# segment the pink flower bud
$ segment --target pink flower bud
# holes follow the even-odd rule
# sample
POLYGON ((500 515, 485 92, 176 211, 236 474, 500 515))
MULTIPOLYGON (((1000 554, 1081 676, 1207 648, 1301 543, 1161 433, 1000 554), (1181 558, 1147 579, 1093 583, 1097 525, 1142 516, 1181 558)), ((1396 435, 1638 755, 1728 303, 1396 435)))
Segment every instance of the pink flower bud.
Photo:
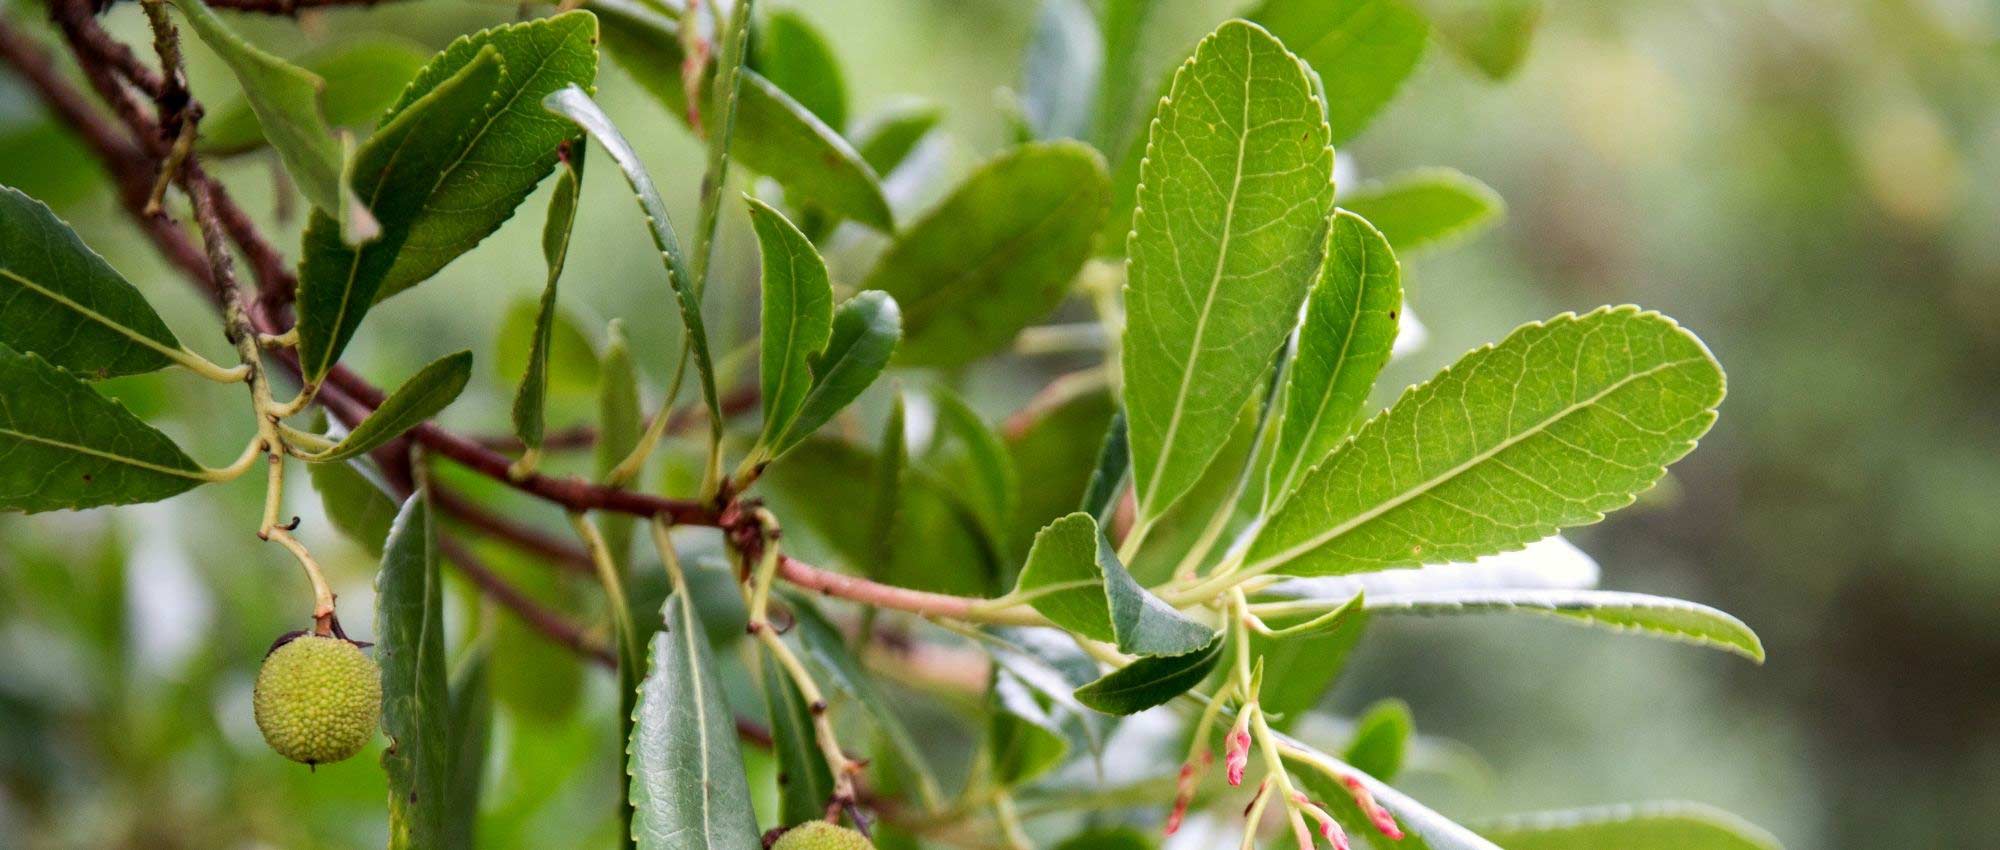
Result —
POLYGON ((1191 761, 1181 766, 1177 783, 1177 793, 1164 829, 1164 834, 1170 836, 1176 833, 1181 826, 1196 790, 1197 765, 1191 761))
POLYGON ((1240 786, 1248 763, 1251 737, 1245 724, 1240 723, 1237 727, 1232 728, 1226 739, 1225 754, 1225 763, 1227 779, 1231 786, 1240 786))
POLYGON ((1372 795, 1358 778, 1350 775, 1342 777, 1343 782, 1359 807, 1369 818, 1373 826, 1381 833, 1392 840, 1402 840, 1404 833, 1392 814, 1375 801, 1372 795))

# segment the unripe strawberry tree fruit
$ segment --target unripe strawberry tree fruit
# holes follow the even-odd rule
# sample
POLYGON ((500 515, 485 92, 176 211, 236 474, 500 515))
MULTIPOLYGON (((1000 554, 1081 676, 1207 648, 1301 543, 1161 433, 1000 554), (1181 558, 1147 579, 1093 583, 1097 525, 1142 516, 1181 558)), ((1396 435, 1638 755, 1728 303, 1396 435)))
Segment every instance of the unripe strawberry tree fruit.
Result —
POLYGON ((380 717, 381 685, 379 668, 355 643, 341 638, 303 634, 281 642, 266 657, 256 679, 253 698, 255 720, 266 741, 280 756, 309 765, 339 762, 356 754, 374 737, 380 717))
POLYGON ((771 845, 773 850, 874 850, 875 846, 868 838, 857 831, 822 820, 813 820, 795 826, 785 832, 771 845))

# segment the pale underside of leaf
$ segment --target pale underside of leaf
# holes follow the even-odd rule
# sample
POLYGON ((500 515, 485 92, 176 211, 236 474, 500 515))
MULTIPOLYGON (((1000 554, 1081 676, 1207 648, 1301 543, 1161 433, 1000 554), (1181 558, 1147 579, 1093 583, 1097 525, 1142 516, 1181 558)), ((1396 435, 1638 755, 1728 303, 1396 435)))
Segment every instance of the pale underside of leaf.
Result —
POLYGON ((1513 816, 1481 828, 1481 832, 1511 850, 1591 850, 1614 847, 1624 850, 1783 850, 1777 838, 1729 812, 1705 804, 1688 802, 1658 802, 1588 808, 1513 816))
POLYGON ((1370 612, 1393 614, 1438 615, 1493 613, 1524 613, 1572 620, 1617 631, 1632 631, 1727 651, 1760 662, 1765 658, 1761 641, 1747 625, 1727 613, 1698 603, 1643 594, 1608 591, 1476 591, 1441 591, 1378 595, 1367 600, 1370 612))

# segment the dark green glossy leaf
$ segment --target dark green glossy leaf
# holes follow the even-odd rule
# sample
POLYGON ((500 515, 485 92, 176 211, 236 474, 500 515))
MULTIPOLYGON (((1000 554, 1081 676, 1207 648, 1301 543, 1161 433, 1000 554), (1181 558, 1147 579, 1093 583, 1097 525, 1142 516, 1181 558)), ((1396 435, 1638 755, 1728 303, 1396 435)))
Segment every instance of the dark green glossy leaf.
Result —
POLYGON ((300 364, 305 380, 317 383, 336 362, 379 296, 418 220, 426 215, 426 191, 461 152, 454 143, 486 119, 489 100, 504 76, 499 50, 488 47, 450 78, 433 86, 424 96, 400 109, 354 156, 355 189, 383 230, 378 239, 357 248, 344 244, 336 218, 315 210, 305 233, 297 304, 300 364))
POLYGON ((1400 252, 1406 253, 1463 238, 1493 225, 1504 214, 1505 204, 1494 190, 1475 179, 1450 168, 1426 168, 1396 174, 1383 181, 1366 184, 1339 195, 1340 206, 1367 219, 1400 252))
POLYGON ((550 356, 558 314, 557 304, 558 286, 572 239, 573 228, 580 195, 586 148, 578 139, 566 149, 556 184, 551 195, 542 237, 542 246, 547 272, 545 286, 535 310, 526 366, 513 403, 512 416, 516 434, 529 449, 540 448, 545 432, 550 356))
POLYGON ((0 343, 38 356, 87 380, 154 371, 174 363, 182 346, 142 295, 41 202, 10 187, 0 186, 0 343))
POLYGON ((1209 645, 1215 636, 1212 629, 1187 617, 1140 586, 1119 561, 1091 515, 1078 512, 1055 521, 1038 534, 1014 591, 1032 606, 1063 628, 1096 640, 1115 643, 1122 652, 1150 656, 1181 656, 1209 645))
MULTIPOLYGON (((409 41, 379 36, 362 36, 305 54, 297 64, 326 82, 319 94, 319 105, 327 123, 335 127, 363 129, 372 126, 396 100, 410 80, 431 56, 431 52, 409 41)), ((239 98, 215 105, 201 122, 197 150, 208 155, 228 155, 252 150, 266 144, 265 134, 247 99, 239 98)))
POLYGON ((1393 782, 1404 764, 1410 739, 1414 733, 1414 722, 1408 706, 1400 700, 1386 699, 1374 704, 1357 722, 1355 731, 1342 758, 1356 768, 1386 782, 1393 782))
MULTIPOLYGON (((763 76, 747 68, 743 74, 732 141, 732 157, 748 168, 770 177, 785 187, 787 197, 810 202, 829 211, 881 231, 892 230, 892 217, 875 173, 836 131, 763 76)), ((680 74, 684 59, 677 22, 639 0, 591 0, 589 5, 604 21, 606 46, 613 57, 676 118, 687 120, 686 97, 680 74)))
POLYGON ((1092 11, 1082 0, 1043 0, 1024 60, 1020 106, 1035 138, 1087 138, 1104 61, 1104 43, 1092 11))
POLYGON ((462 351, 431 362, 402 384, 371 414, 333 447, 307 457, 310 462, 344 461, 367 453, 431 418, 455 400, 463 390, 471 375, 472 354, 468 351, 462 351))
POLYGON ((631 832, 640 850, 678 850, 695 846, 720 850, 754 850, 761 847, 731 709, 725 700, 708 641, 689 594, 680 591, 670 596, 663 614, 668 624, 651 639, 649 672, 641 685, 629 747, 630 798, 634 811, 631 832))
POLYGON ((825 350, 811 360, 812 383, 787 431, 772 440, 772 455, 781 455, 814 432, 855 399, 877 379, 897 349, 902 333, 901 314, 896 300, 885 293, 871 290, 859 293, 840 305, 834 314, 832 330, 825 350))
POLYGON ((1129 450, 1125 420, 1122 412, 1115 412, 1107 428, 1098 453, 1098 459, 1091 473, 1080 507, 1083 512, 1092 516, 1101 527, 1109 523, 1116 508, 1117 498, 1128 480, 1129 468, 1129 450))
POLYGON ((343 462, 307 464, 307 472, 331 523, 349 539, 373 556, 379 558, 398 508, 376 470, 364 458, 343 462))
POLYGON ((1265 0, 1246 16, 1267 28, 1315 70, 1323 83, 1326 112, 1334 144, 1342 144, 1358 135, 1395 94, 1414 69, 1428 41, 1428 21, 1404 0, 1265 0))
POLYGON ((1648 488, 1710 427, 1725 390, 1722 371, 1699 339, 1662 315, 1620 306, 1524 326, 1499 343, 1472 352, 1431 380, 1407 391, 1393 407, 1368 422, 1340 450, 1309 472, 1248 548, 1246 570, 1253 575, 1276 570, 1293 575, 1331 575, 1458 561, 1519 548, 1565 527, 1595 522, 1648 488))
POLYGON ((938 206, 899 235, 861 285, 888 292, 903 306, 906 338, 898 361, 907 365, 958 366, 1007 346, 1021 329, 1051 312, 1066 294, 1070 282, 1087 257, 1107 204, 1107 179, 1101 158, 1087 146, 1070 141, 1018 146, 983 165, 938 206))
POLYGON ((1106 714, 1128 715, 1166 703, 1200 683, 1218 663, 1225 642, 1218 636, 1205 647, 1183 655, 1142 657, 1125 667, 1104 676, 1077 690, 1074 697, 1083 705, 1106 714))
POLYGON ((770 730, 779 771, 780 825, 790 826, 823 816, 833 791, 831 774, 816 741, 813 723, 808 707, 780 665, 767 659, 763 666, 763 687, 771 723, 770 730))
POLYGON ((383 699, 382 726, 392 742, 381 758, 388 777, 390 850, 425 850, 442 846, 452 765, 450 715, 441 605, 442 589, 432 517, 426 497, 421 492, 404 502, 384 548, 381 570, 376 580, 376 658, 382 670, 383 699))
POLYGON ((767 445, 786 434, 806 401, 813 381, 811 362, 825 351, 833 330, 833 294, 825 263, 810 241, 780 213, 757 199, 746 198, 761 254, 760 385, 764 419, 759 442, 767 445))
POLYGON ((823 34, 804 16, 792 10, 781 9, 771 13, 757 31, 752 68, 794 99, 829 127, 837 130, 846 126, 848 95, 838 61, 823 34))
POLYGON ((1352 428, 1389 356, 1397 333, 1402 296, 1399 265, 1385 238, 1360 217, 1343 210, 1334 217, 1326 262, 1309 296, 1287 380, 1264 490, 1267 501, 1286 496, 1303 473, 1331 453, 1352 428))
POLYGON ((1490 79, 1499 80, 1512 76, 1524 62, 1544 11, 1543 0, 1418 0, 1417 4, 1433 21, 1438 39, 1490 79))
POLYGON ((1541 813, 1514 817, 1479 831, 1509 850, 1597 850, 1602 847, 1623 850, 1782 850, 1779 842, 1767 832, 1726 811, 1698 803, 1668 802, 1541 813))
POLYGON ((1215 458, 1294 324, 1323 255, 1325 221, 1332 208, 1332 151, 1305 67, 1266 31, 1252 24, 1232 20, 1207 37, 1178 73, 1151 129, 1131 239, 1126 291, 1128 326, 1123 342, 1123 399, 1129 426, 1140 524, 1156 520, 1197 482, 1215 458))
POLYGON ((1761 641, 1747 625, 1725 612, 1692 602, 1643 594, 1585 590, 1465 590, 1383 594, 1366 600, 1370 612, 1389 614, 1443 615, 1489 613, 1523 613, 1570 620, 1615 631, 1628 631, 1723 650, 1761 663, 1765 656, 1761 641))
POLYGON ((482 645, 473 649, 454 674, 450 686, 451 765, 442 819, 444 826, 442 850, 477 850, 476 834, 485 768, 491 745, 493 722, 493 697, 488 674, 490 646, 482 645))
POLYGON ((131 414, 119 403, 101 396, 88 385, 34 354, 22 354, 0 343, 0 510, 35 512, 160 501, 205 483, 204 470, 164 435, 131 414))

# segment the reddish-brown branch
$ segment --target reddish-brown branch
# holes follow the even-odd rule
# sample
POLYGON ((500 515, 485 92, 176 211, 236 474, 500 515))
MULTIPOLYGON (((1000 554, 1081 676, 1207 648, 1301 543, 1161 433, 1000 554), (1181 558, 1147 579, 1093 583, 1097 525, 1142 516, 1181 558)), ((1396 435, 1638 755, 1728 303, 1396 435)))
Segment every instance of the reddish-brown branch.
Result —
POLYGON ((610 650, 594 639, 580 626, 545 608, 502 579, 466 546, 451 536, 439 535, 438 549, 462 574, 485 594, 517 616, 527 625, 556 643, 571 649, 602 666, 613 668, 617 667, 617 658, 610 650))
POLYGON ((588 553, 580 546, 494 514, 448 488, 433 485, 433 500, 440 511, 472 529, 579 575, 591 576, 595 574, 595 567, 588 553))
POLYGON ((209 6, 243 12, 282 16, 294 16, 303 11, 347 7, 363 8, 370 7, 390 0, 209 0, 209 6))

